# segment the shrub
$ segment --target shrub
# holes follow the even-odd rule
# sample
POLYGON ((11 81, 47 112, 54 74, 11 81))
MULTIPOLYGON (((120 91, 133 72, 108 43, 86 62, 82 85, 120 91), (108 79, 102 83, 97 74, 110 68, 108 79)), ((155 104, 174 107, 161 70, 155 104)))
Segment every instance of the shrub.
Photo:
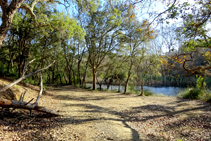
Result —
POLYGON ((156 95, 148 90, 144 90, 144 96, 153 96, 156 95))
POLYGON ((177 97, 179 98, 190 99, 201 99, 202 95, 203 97, 204 91, 203 90, 196 88, 191 88, 187 89, 184 91, 180 93, 179 93, 177 97))

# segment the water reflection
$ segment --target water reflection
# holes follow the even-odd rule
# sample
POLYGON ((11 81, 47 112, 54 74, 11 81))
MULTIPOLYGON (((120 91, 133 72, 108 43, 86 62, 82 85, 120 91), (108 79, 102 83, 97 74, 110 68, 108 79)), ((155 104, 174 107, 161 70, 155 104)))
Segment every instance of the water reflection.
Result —
MULTIPOLYGON (((174 87, 154 87, 144 86, 144 90, 148 90, 153 93, 158 94, 162 94, 166 96, 175 96, 179 93, 184 90, 184 88, 174 87)), ((118 90, 118 86, 114 85, 110 85, 109 90, 113 90, 116 91, 118 90)), ((124 90, 124 86, 121 86, 120 89, 121 92, 125 91, 124 90)), ((107 85, 102 85, 102 89, 107 89, 107 85)), ((92 84, 87 84, 88 87, 92 87, 92 84)), ((137 87, 135 88, 139 90, 141 89, 140 85, 139 87, 137 87)), ((99 87, 99 85, 95 85, 97 86, 98 89, 99 87)))

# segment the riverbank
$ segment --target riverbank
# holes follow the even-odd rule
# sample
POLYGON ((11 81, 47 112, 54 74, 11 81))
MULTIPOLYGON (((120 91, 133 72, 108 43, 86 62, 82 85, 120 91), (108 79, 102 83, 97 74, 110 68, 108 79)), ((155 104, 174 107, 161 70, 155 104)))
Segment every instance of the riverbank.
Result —
MULTIPOLYGON (((176 97, 177 95, 178 94, 185 90, 185 88, 173 87, 156 87, 144 86, 144 91, 148 93, 150 92, 151 94, 160 95, 168 96, 172 96, 176 97)), ((127 93, 132 94, 132 93, 135 94, 139 95, 141 91, 141 87, 140 86, 138 87, 134 87, 128 86, 127 89, 127 93)), ((111 91, 116 92, 118 91, 118 87, 120 86, 116 85, 110 85, 109 89, 107 89, 107 85, 103 85, 101 86, 102 90, 107 90, 111 91)), ((88 83, 87 82, 86 86, 89 90, 90 89, 92 88, 92 84, 88 83)), ((124 88, 126 87, 122 86, 120 88, 120 92, 124 93, 124 88)), ((98 89, 100 88, 99 85, 96 85, 97 90, 98 89)))
MULTIPOLYGON (((29 115, 29 111, 15 110, 11 113, 6 115, 4 119, 0 119, 0 140, 8 141, 9 140, 67 140, 65 141, 74 140, 92 141, 112 140, 116 141, 145 140, 209 140, 211 139, 211 106, 207 103, 199 101, 178 99, 174 97, 142 97, 134 95, 125 95, 120 93, 104 92, 89 91, 71 86, 61 86, 57 87, 50 87, 41 97, 40 105, 59 112, 65 116, 61 117, 51 117, 34 111, 30 117, 29 115)), ((25 101, 29 101, 32 97, 36 97, 39 91, 39 88, 35 86, 27 87, 28 91, 26 95, 25 101)), ((23 86, 20 86, 21 91, 23 86)))

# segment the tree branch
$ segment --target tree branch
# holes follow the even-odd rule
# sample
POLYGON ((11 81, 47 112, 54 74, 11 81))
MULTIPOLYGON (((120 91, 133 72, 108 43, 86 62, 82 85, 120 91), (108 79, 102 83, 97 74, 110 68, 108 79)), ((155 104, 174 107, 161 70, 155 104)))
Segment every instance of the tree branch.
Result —
MULTIPOLYGON (((25 76, 23 74, 21 78, 20 76, 20 78, 16 80, 4 87, 0 89, 0 93, 1 91, 2 92, 16 84, 25 79, 31 76, 44 70, 49 68, 55 61, 55 59, 51 64, 46 67, 31 73, 25 76)), ((31 60, 30 62, 32 62, 31 60)), ((0 94, 1 96, 1 93, 0 94)))

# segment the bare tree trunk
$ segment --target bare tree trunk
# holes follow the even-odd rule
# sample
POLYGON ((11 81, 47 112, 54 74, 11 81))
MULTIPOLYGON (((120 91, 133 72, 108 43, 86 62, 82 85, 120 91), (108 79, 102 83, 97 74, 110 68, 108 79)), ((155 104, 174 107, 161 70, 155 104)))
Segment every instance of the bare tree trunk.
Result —
POLYGON ((43 91, 43 83, 42 76, 42 72, 40 70, 40 90, 39 95, 38 95, 36 100, 35 103, 37 106, 38 104, 43 91))
POLYGON ((82 84, 81 79, 80 66, 81 60, 79 60, 78 63, 78 82, 81 86, 82 84))
POLYGON ((130 77, 130 73, 126 81, 125 85, 124 94, 125 94, 127 90, 128 82, 130 77))
POLYGON ((141 83, 141 91, 140 96, 141 96, 145 95, 143 93, 143 83, 141 83))
POLYGON ((58 62, 57 64, 57 69, 59 76, 60 84, 62 84, 62 77, 60 72, 58 62))
POLYGON ((63 74, 63 76, 65 80, 66 84, 68 84, 68 81, 65 75, 65 71, 63 74))
POLYGON ((133 64, 131 61, 130 67, 128 71, 128 75, 125 85, 124 94, 125 94, 127 90, 127 86, 130 78, 132 66, 133 64))
POLYGON ((116 77, 119 83, 118 87, 118 91, 116 92, 120 92, 121 82, 121 81, 116 73, 116 77))
POLYGON ((75 87, 76 85, 76 81, 75 76, 75 72, 72 68, 71 71, 72 69, 73 79, 73 83, 75 87))
MULTIPOLYGON (((86 86, 86 82, 85 81, 86 80, 86 72, 87 72, 87 67, 88 67, 88 58, 86 64, 85 70, 83 75, 83 85, 84 87, 86 86)), ((88 57, 89 58, 89 57, 88 57)))
POLYGON ((93 73, 92 71, 93 79, 93 90, 96 90, 96 74, 94 66, 92 69, 93 73))

